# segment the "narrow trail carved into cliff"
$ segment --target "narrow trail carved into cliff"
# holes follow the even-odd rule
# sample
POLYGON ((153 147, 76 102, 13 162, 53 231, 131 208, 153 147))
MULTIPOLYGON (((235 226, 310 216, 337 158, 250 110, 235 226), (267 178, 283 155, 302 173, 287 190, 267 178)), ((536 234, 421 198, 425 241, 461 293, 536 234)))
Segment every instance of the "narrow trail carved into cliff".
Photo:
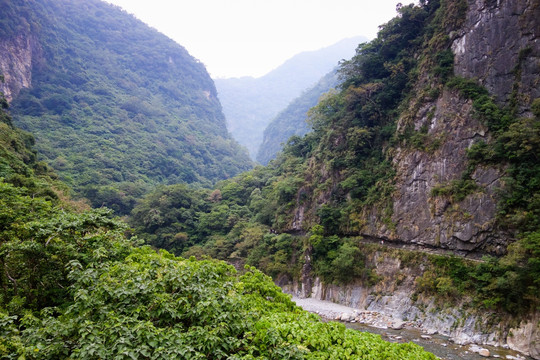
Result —
MULTIPOLYGON (((385 238, 376 237, 365 234, 357 234, 355 235, 347 235, 350 237, 356 237, 360 239, 360 243, 365 244, 376 244, 382 247, 403 250, 419 252, 431 255, 440 255, 451 256, 453 255, 465 258, 468 260, 478 262, 484 262, 481 258, 487 254, 481 251, 453 250, 440 248, 425 244, 420 244, 385 238)), ((308 233, 299 231, 295 231, 293 232, 285 232, 294 236, 303 237, 308 235, 308 233)))
POLYGON ((385 238, 379 238, 364 234, 360 236, 362 237, 361 243, 372 244, 377 244, 383 247, 404 250, 419 252, 434 255, 444 255, 449 256, 453 255, 463 257, 472 261, 483 262, 482 258, 485 254, 484 252, 474 251, 465 251, 467 250, 460 251, 445 249, 423 244, 418 244, 396 240, 392 240, 385 238))

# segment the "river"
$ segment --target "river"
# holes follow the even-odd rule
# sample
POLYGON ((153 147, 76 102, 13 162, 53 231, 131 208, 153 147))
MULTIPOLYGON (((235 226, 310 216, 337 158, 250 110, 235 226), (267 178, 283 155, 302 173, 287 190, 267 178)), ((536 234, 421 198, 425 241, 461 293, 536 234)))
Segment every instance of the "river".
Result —
MULTIPOLYGON (((514 351, 498 347, 494 347, 485 345, 478 346, 474 345, 458 345, 450 341, 448 337, 439 334, 429 335, 422 333, 419 329, 411 328, 405 328, 398 330, 394 330, 390 328, 381 328, 357 323, 343 322, 346 327, 356 330, 379 334, 384 340, 392 342, 412 342, 422 346, 425 350, 434 354, 442 360, 477 360, 492 359, 496 358, 508 360, 533 360, 514 351), (477 353, 480 348, 489 350, 490 356, 485 358, 477 353)), ((311 298, 305 299, 293 297, 293 301, 306 310, 318 314, 324 319, 335 319, 338 314, 345 313, 352 313, 354 309, 343 305, 311 298)))
POLYGON ((490 353, 490 357, 484 357, 471 350, 471 346, 467 345, 463 346, 452 343, 449 338, 441 335, 429 335, 431 339, 424 339, 420 336, 424 335, 420 330, 414 329, 404 329, 400 330, 382 329, 361 324, 355 323, 343 323, 349 328, 362 331, 379 334, 384 340, 392 342, 412 342, 422 346, 425 350, 434 354, 444 360, 484 360, 489 358, 533 360, 514 351, 501 348, 484 345, 477 347, 487 349, 490 353))

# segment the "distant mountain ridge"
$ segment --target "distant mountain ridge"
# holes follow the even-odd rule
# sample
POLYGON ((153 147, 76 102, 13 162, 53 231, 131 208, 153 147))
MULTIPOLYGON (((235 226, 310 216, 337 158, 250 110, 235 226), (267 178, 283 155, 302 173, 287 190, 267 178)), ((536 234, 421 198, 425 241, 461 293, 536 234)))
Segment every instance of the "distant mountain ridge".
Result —
POLYGON ((229 136, 214 84, 203 64, 196 60, 181 46, 117 7, 95 0, 64 0, 14 1, 0 0, 0 50, 0 70, 6 81, 0 90, 13 99, 12 104, 14 123, 35 135, 37 149, 62 177, 80 194, 90 199, 95 206, 106 205, 122 213, 129 212, 136 198, 157 184, 185 182, 209 185, 252 167, 246 152, 229 136))
POLYGON ((317 82, 314 86, 308 89, 295 99, 271 121, 264 131, 263 136, 263 140, 259 148, 256 159, 261 164, 266 165, 272 160, 291 136, 303 136, 312 129, 307 122, 308 113, 309 109, 317 105, 319 100, 322 95, 338 85, 339 81, 337 71, 334 69, 317 82))
POLYGON ((358 44, 368 40, 362 36, 345 39, 331 46, 319 50, 304 52, 293 57, 277 68, 265 75, 259 78, 246 77, 225 79, 214 79, 227 121, 228 128, 234 138, 248 149, 254 159, 263 138, 263 131, 274 117, 305 90, 312 86, 335 67, 340 60, 349 58, 353 55, 358 44))

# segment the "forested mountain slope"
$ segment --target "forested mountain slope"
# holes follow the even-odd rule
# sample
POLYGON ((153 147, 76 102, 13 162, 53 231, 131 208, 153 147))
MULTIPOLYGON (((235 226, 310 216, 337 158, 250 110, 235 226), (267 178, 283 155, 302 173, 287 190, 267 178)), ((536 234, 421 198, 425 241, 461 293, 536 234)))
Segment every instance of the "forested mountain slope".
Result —
POLYGON ((329 72, 343 59, 347 59, 352 56, 357 45, 365 39, 361 37, 356 37, 343 40, 331 46, 322 49, 298 54, 267 74, 259 78, 248 77, 224 79, 215 79, 218 95, 224 110, 230 132, 239 143, 247 147, 252 157, 255 158, 263 137, 263 131, 271 120, 293 100, 304 91, 313 85, 329 72))
POLYGON ((291 359, 369 357, 384 353, 386 359, 435 359, 434 355, 413 344, 390 344, 375 335, 356 332, 336 323, 328 324, 300 309, 265 275, 253 268, 247 268, 239 275, 232 266, 216 260, 197 261, 178 258, 164 251, 157 252, 149 247, 138 247, 134 239, 126 238, 126 226, 106 209, 93 210, 83 203, 74 202, 64 195, 66 188, 45 164, 37 161, 32 136, 14 127, 7 111, 8 103, 0 92, 0 284, 0 358, 5 359, 101 359, 124 358, 181 359, 224 358, 251 359, 256 358, 291 359))
POLYGON ((6 81, 0 89, 11 99, 14 123, 34 134, 37 140, 36 147, 48 163, 80 194, 88 198, 97 206, 106 205, 122 213, 129 212, 136 198, 156 184, 184 182, 208 185, 250 168, 252 164, 244 150, 229 136, 214 85, 205 68, 182 47, 118 8, 96 0, 14 0, 1 0, 0 5, 0 69, 6 81))
POLYGON ((239 265, 245 263, 255 265, 298 294, 343 302, 350 306, 381 309, 401 318, 418 318, 423 325, 462 341, 506 344, 539 359, 540 250, 540 89, 537 85, 540 54, 538 42, 538 4, 528 0, 509 2, 448 1, 440 0, 399 7, 399 15, 382 27, 376 39, 358 47, 357 54, 338 69, 344 80, 336 93, 321 100, 309 113, 313 131, 289 141, 275 161, 219 184, 192 207, 185 200, 187 189, 163 188, 143 200, 134 210, 134 224, 143 238, 184 254, 211 255, 239 265), (159 226, 149 216, 160 213, 159 226), (170 204, 158 199, 171 198, 170 204), (186 214, 192 221, 182 221, 186 214))
POLYGON ((273 159, 290 137, 294 135, 299 136, 305 135, 311 129, 306 120, 307 120, 308 111, 317 104, 321 96, 338 85, 338 77, 337 70, 333 70, 322 78, 312 87, 304 91, 299 97, 295 99, 270 122, 264 131, 263 136, 263 140, 258 149, 256 160, 263 165, 267 165, 269 161, 273 159))

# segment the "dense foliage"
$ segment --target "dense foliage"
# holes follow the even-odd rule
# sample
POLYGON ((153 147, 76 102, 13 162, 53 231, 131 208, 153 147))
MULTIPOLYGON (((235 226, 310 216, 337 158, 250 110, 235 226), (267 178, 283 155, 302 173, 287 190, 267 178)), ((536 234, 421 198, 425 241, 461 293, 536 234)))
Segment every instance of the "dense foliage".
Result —
POLYGON ((291 136, 303 136, 311 130, 306 120, 308 111, 317 104, 321 96, 338 85, 338 80, 336 70, 327 74, 312 87, 304 91, 299 97, 295 99, 270 122, 264 131, 263 135, 263 139, 258 151, 256 160, 263 165, 267 165, 270 160, 274 159, 283 146, 291 136))
POLYGON ((149 248, 133 249, 122 261, 101 260, 86 267, 74 260, 69 263, 70 296, 62 307, 44 308, 39 312, 27 313, 21 318, 2 309, 0 320, 4 329, 0 338, 0 352, 4 358, 55 359, 145 358, 150 359, 257 359, 341 359, 382 356, 386 359, 435 359, 434 355, 424 352, 418 345, 385 343, 378 335, 356 332, 336 323, 323 323, 316 316, 305 313, 294 305, 269 278, 252 268, 241 276, 237 276, 234 268, 222 262, 186 260, 174 257, 165 252, 157 253, 149 248))
POLYGON ((14 123, 37 136, 36 148, 45 159, 78 194, 86 197, 96 206, 106 205, 121 214, 129 213, 137 198, 157 184, 182 182, 209 185, 252 167, 247 154, 228 134, 215 88, 203 65, 189 55, 185 49, 118 8, 97 0, 33 1, 4 1, 0 2, 1 39, 8 42, 16 37, 26 37, 32 49, 32 65, 32 88, 22 90, 12 103, 14 123))
POLYGON ((292 303, 269 278, 253 269, 238 277, 234 268, 221 262, 186 260, 147 248, 135 248, 121 231, 125 228, 102 211, 92 211, 79 214, 64 211, 49 201, 25 195, 27 189, 1 183, 2 205, 0 212, 3 226, 0 232, 0 260, 3 269, 0 283, 3 289, 0 301, 0 353, 4 359, 41 359, 144 358, 161 359, 244 358, 296 359, 311 358, 345 358, 383 353, 390 359, 435 359, 413 344, 386 344, 377 336, 346 330, 343 325, 322 323, 316 317, 303 312, 292 303))

